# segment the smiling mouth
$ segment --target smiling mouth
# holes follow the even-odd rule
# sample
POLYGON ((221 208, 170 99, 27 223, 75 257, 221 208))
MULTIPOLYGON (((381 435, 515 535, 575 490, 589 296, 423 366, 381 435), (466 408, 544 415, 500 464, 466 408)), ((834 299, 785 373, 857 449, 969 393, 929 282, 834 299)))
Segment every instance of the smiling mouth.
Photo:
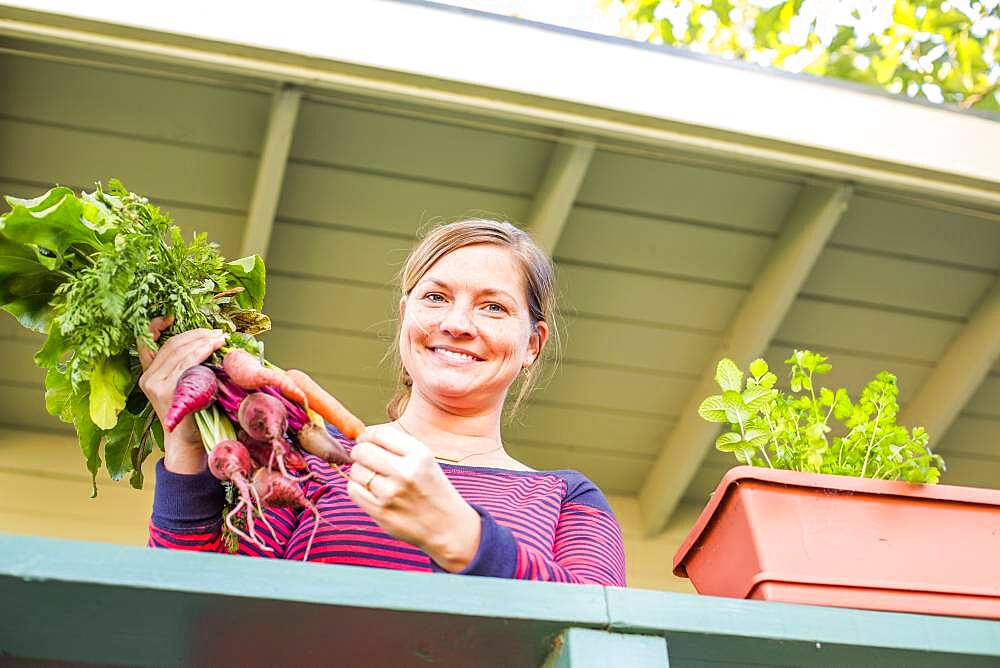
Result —
POLYGON ((443 356, 451 360, 468 362, 481 361, 480 358, 470 354, 439 347, 435 347, 430 349, 435 353, 443 356))

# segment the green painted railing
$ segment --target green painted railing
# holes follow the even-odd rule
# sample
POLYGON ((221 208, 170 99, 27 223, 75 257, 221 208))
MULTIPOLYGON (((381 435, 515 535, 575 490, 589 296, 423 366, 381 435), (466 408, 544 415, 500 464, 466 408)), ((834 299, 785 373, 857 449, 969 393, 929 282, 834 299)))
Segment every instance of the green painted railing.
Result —
POLYGON ((0 664, 10 657, 56 661, 142 665, 525 666, 644 666, 763 665, 1000 666, 1000 622, 756 602, 638 590, 512 581, 188 553, 4 535, 0 534, 0 664))

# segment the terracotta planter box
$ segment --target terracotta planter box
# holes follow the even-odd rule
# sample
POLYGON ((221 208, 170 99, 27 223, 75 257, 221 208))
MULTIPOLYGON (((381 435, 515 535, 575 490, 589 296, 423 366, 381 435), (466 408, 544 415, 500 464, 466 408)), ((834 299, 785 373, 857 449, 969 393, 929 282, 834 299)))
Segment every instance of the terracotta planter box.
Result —
POLYGON ((675 556, 673 573, 690 579, 699 594, 880 610, 1000 619, 1000 490, 938 485, 924 485, 775 470, 741 465, 728 472, 675 556))

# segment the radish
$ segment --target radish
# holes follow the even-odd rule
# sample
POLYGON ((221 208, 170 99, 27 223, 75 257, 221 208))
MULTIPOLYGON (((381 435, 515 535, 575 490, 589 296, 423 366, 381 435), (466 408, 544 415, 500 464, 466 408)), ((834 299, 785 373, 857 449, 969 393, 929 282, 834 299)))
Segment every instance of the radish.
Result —
POLYGON ((283 437, 288 427, 287 411, 283 401, 265 392, 253 392, 243 399, 238 410, 238 417, 240 425, 252 439, 269 443, 273 452, 269 458, 267 468, 272 470, 276 461, 280 472, 291 481, 296 482, 312 477, 312 472, 300 477, 293 477, 288 471, 285 462, 289 452, 289 446, 283 437))
POLYGON ((253 511, 255 503, 263 521, 277 541, 277 534, 264 515, 256 490, 251 487, 249 480, 253 470, 253 465, 248 451, 244 444, 236 440, 225 440, 215 445, 210 452, 208 460, 209 471, 219 480, 231 482, 239 491, 240 502, 225 516, 227 527, 234 533, 268 551, 274 551, 257 538, 254 526, 253 511), (233 517, 245 507, 248 534, 242 532, 232 522, 233 517))
POLYGON ((207 408, 215 401, 218 391, 218 385, 215 374, 208 368, 200 364, 186 369, 179 378, 175 388, 173 400, 162 425, 171 432, 181 421, 188 414, 207 408))
MULTIPOLYGON (((253 439, 241 428, 237 435, 238 440, 245 445, 256 467, 267 467, 270 460, 273 449, 271 444, 253 439)), ((286 468, 290 470, 301 470, 306 468, 307 464, 300 451, 290 448, 285 451, 284 461, 286 468)))
POLYGON ((322 519, 316 506, 307 499, 300 486, 277 471, 261 468, 254 474, 252 486, 265 505, 272 507, 306 508, 314 515, 314 527, 305 550, 303 561, 307 560, 314 539, 318 529, 319 524, 322 519))

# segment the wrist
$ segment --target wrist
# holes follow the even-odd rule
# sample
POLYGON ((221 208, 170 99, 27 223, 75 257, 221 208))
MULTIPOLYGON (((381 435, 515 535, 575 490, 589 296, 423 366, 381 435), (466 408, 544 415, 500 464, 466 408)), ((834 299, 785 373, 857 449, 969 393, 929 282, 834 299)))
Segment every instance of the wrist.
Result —
POLYGON ((452 523, 449 531, 438 533, 438 541, 425 550, 441 568, 451 573, 458 573, 465 569, 473 560, 479 548, 481 537, 482 520, 476 510, 467 503, 463 503, 463 511, 459 520, 452 523))
POLYGON ((164 453, 164 466, 168 471, 180 474, 192 474, 199 473, 205 470, 207 466, 207 454, 200 440, 196 443, 182 438, 179 432, 170 432, 165 434, 164 453))

